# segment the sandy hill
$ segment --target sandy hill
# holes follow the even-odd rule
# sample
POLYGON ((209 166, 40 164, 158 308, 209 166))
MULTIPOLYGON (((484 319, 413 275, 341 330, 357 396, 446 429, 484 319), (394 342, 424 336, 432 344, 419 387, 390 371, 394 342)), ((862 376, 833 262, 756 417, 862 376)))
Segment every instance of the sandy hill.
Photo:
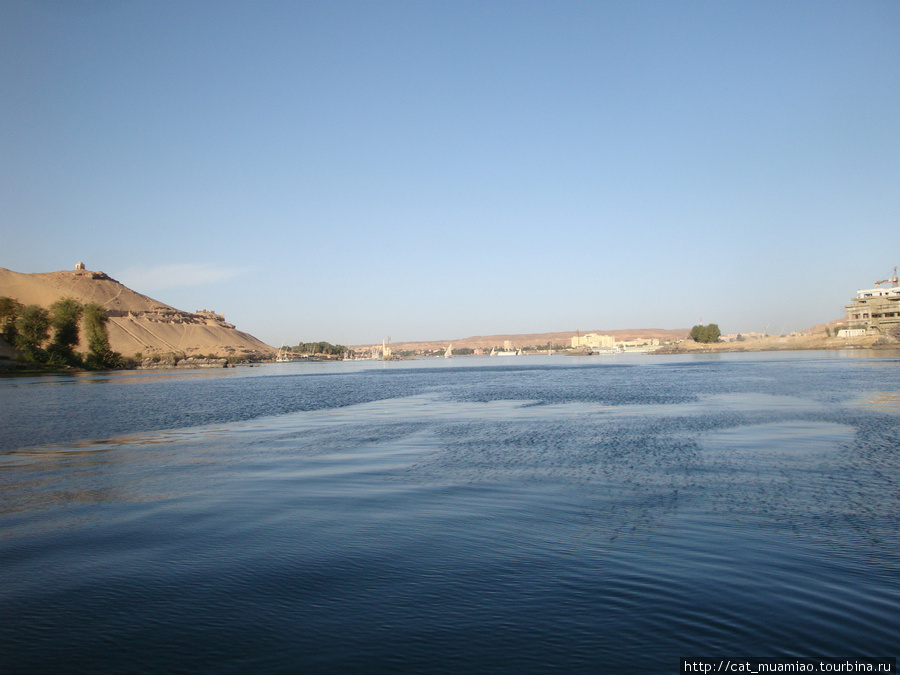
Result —
MULTIPOLYGON (((213 354, 219 357, 271 356, 275 350, 249 334, 235 329, 233 325, 225 322, 224 315, 205 310, 195 313, 182 311, 131 290, 102 272, 83 270, 25 274, 0 268, 0 296, 11 297, 24 304, 36 304, 46 307, 62 297, 72 297, 83 303, 97 303, 105 309, 110 318, 108 326, 111 349, 130 357, 138 353, 148 356, 170 353, 182 353, 188 356, 213 354)), ((88 348, 83 344, 82 352, 88 348)))

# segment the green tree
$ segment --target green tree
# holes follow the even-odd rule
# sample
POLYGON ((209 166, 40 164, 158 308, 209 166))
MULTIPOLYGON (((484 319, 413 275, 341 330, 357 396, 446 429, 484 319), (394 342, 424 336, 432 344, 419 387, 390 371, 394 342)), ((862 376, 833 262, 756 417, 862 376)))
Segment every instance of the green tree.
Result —
POLYGON ((46 353, 40 346, 49 338, 50 330, 50 316, 46 309, 37 305, 29 305, 22 308, 15 321, 15 328, 17 332, 15 339, 15 345, 26 360, 41 362, 46 361, 46 353))
POLYGON ((72 298, 64 298, 50 305, 50 322, 55 334, 48 349, 51 362, 62 365, 80 365, 80 359, 74 350, 79 341, 79 325, 83 311, 83 304, 72 298))
POLYGON ((13 344, 17 333, 16 326, 16 320, 23 307, 23 305, 13 298, 5 297, 0 297, 0 334, 8 343, 13 344))
POLYGON ((703 343, 716 343, 721 335, 721 332, 717 324, 709 324, 707 325, 695 325, 688 336, 696 342, 703 343))
POLYGON ((317 355, 341 355, 348 349, 341 345, 333 345, 325 341, 309 343, 301 343, 296 346, 290 348, 292 352, 304 354, 317 355))
MULTIPOLYGON (((86 361, 87 367, 94 369, 119 367, 122 363, 121 355, 110 348, 107 328, 108 316, 102 306, 92 303, 84 305, 84 321, 85 333, 88 344, 88 353, 86 361)), ((140 358, 139 353, 135 357, 140 358)))

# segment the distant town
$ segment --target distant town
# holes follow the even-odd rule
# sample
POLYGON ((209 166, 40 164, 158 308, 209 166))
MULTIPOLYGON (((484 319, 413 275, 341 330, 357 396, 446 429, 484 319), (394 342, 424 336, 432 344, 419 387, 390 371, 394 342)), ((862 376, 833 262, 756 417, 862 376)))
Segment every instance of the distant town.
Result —
POLYGON ((818 325, 804 331, 781 335, 756 332, 720 334, 718 325, 696 326, 690 330, 637 329, 633 330, 533 334, 513 336, 482 336, 450 341, 392 343, 388 337, 379 345, 360 345, 347 349, 357 358, 384 359, 466 356, 516 356, 540 354, 563 354, 573 356, 584 356, 627 353, 656 353, 750 351, 812 349, 895 348, 900 346, 900 280, 897 266, 888 278, 874 282, 874 288, 859 290, 845 308, 845 318, 818 325), (715 330, 710 339, 698 338, 698 328, 715 330))

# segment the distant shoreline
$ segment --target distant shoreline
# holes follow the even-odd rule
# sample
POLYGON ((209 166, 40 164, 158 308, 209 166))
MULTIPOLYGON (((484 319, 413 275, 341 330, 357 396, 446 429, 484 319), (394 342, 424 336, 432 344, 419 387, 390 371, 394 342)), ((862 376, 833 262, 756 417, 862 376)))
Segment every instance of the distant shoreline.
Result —
MULTIPOLYGON (((850 338, 837 338, 824 335, 802 336, 773 336, 736 341, 709 343, 697 343, 689 339, 644 351, 626 351, 620 353, 629 354, 674 355, 796 351, 860 351, 864 350, 883 351, 900 351, 900 343, 885 337, 865 336, 850 338)), ((156 370, 190 371, 246 365, 258 366, 271 362, 263 361, 251 364, 222 364, 223 359, 216 361, 215 365, 194 363, 179 365, 160 364, 153 368, 129 367, 99 371, 66 367, 52 367, 45 364, 29 364, 0 358, 0 377, 14 376, 74 374, 94 372, 116 372, 156 370)), ((543 351, 530 351, 522 354, 523 357, 548 355, 543 351)), ((416 360, 434 358, 427 356, 413 356, 402 360, 416 360)), ((568 355, 566 350, 557 350, 552 355, 563 356, 568 355)), ((467 358, 475 355, 459 355, 454 358, 467 358)), ((598 357, 618 355, 597 354, 598 357)))
MULTIPOLYGON (((774 351, 802 351, 821 350, 834 351, 868 349, 881 350, 900 349, 900 342, 886 336, 857 336, 849 338, 829 337, 824 331, 820 333, 759 337, 747 337, 742 339, 709 343, 698 343, 686 337, 687 330, 682 335, 658 347, 637 351, 627 350, 623 353, 672 354, 761 352, 774 351)), ((420 350, 434 354, 452 344, 454 350, 458 347, 471 347, 490 349, 499 337, 507 338, 517 346, 521 344, 526 350, 522 356, 547 355, 546 347, 534 349, 528 339, 533 336, 516 336, 512 335, 469 338, 454 340, 418 342, 399 342, 391 345, 394 352, 420 350)), ((564 341, 562 336, 553 340, 553 354, 567 355, 571 334, 564 341)), ((617 339, 631 339, 629 335, 638 331, 615 331, 630 334, 617 339)), ((368 347, 356 346, 352 348, 360 352, 368 351, 368 347)), ((410 356, 410 358, 430 358, 426 354, 422 356, 410 356)), ((465 354, 453 354, 460 357, 465 354)))
POLYGON ((684 340, 676 344, 664 345, 650 353, 659 354, 725 353, 782 351, 809 351, 820 350, 835 351, 868 349, 881 350, 900 349, 900 342, 881 336, 860 336, 852 338, 829 337, 823 334, 808 336, 773 336, 735 341, 711 343, 707 344, 684 340))

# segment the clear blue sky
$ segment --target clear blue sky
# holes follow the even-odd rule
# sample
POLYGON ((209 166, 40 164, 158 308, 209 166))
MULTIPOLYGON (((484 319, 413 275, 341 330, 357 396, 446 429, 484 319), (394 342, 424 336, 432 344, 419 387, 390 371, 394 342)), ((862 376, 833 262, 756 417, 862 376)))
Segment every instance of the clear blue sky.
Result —
POLYGON ((273 345, 323 339, 342 344, 455 338, 481 334, 646 327, 678 328, 716 321, 724 332, 790 331, 842 316, 848 298, 900 266, 900 3, 892 1, 614 2, 368 2, 1 1, 0 12, 0 266, 24 273, 70 269, 78 260, 168 304, 191 311, 209 308, 273 345))

